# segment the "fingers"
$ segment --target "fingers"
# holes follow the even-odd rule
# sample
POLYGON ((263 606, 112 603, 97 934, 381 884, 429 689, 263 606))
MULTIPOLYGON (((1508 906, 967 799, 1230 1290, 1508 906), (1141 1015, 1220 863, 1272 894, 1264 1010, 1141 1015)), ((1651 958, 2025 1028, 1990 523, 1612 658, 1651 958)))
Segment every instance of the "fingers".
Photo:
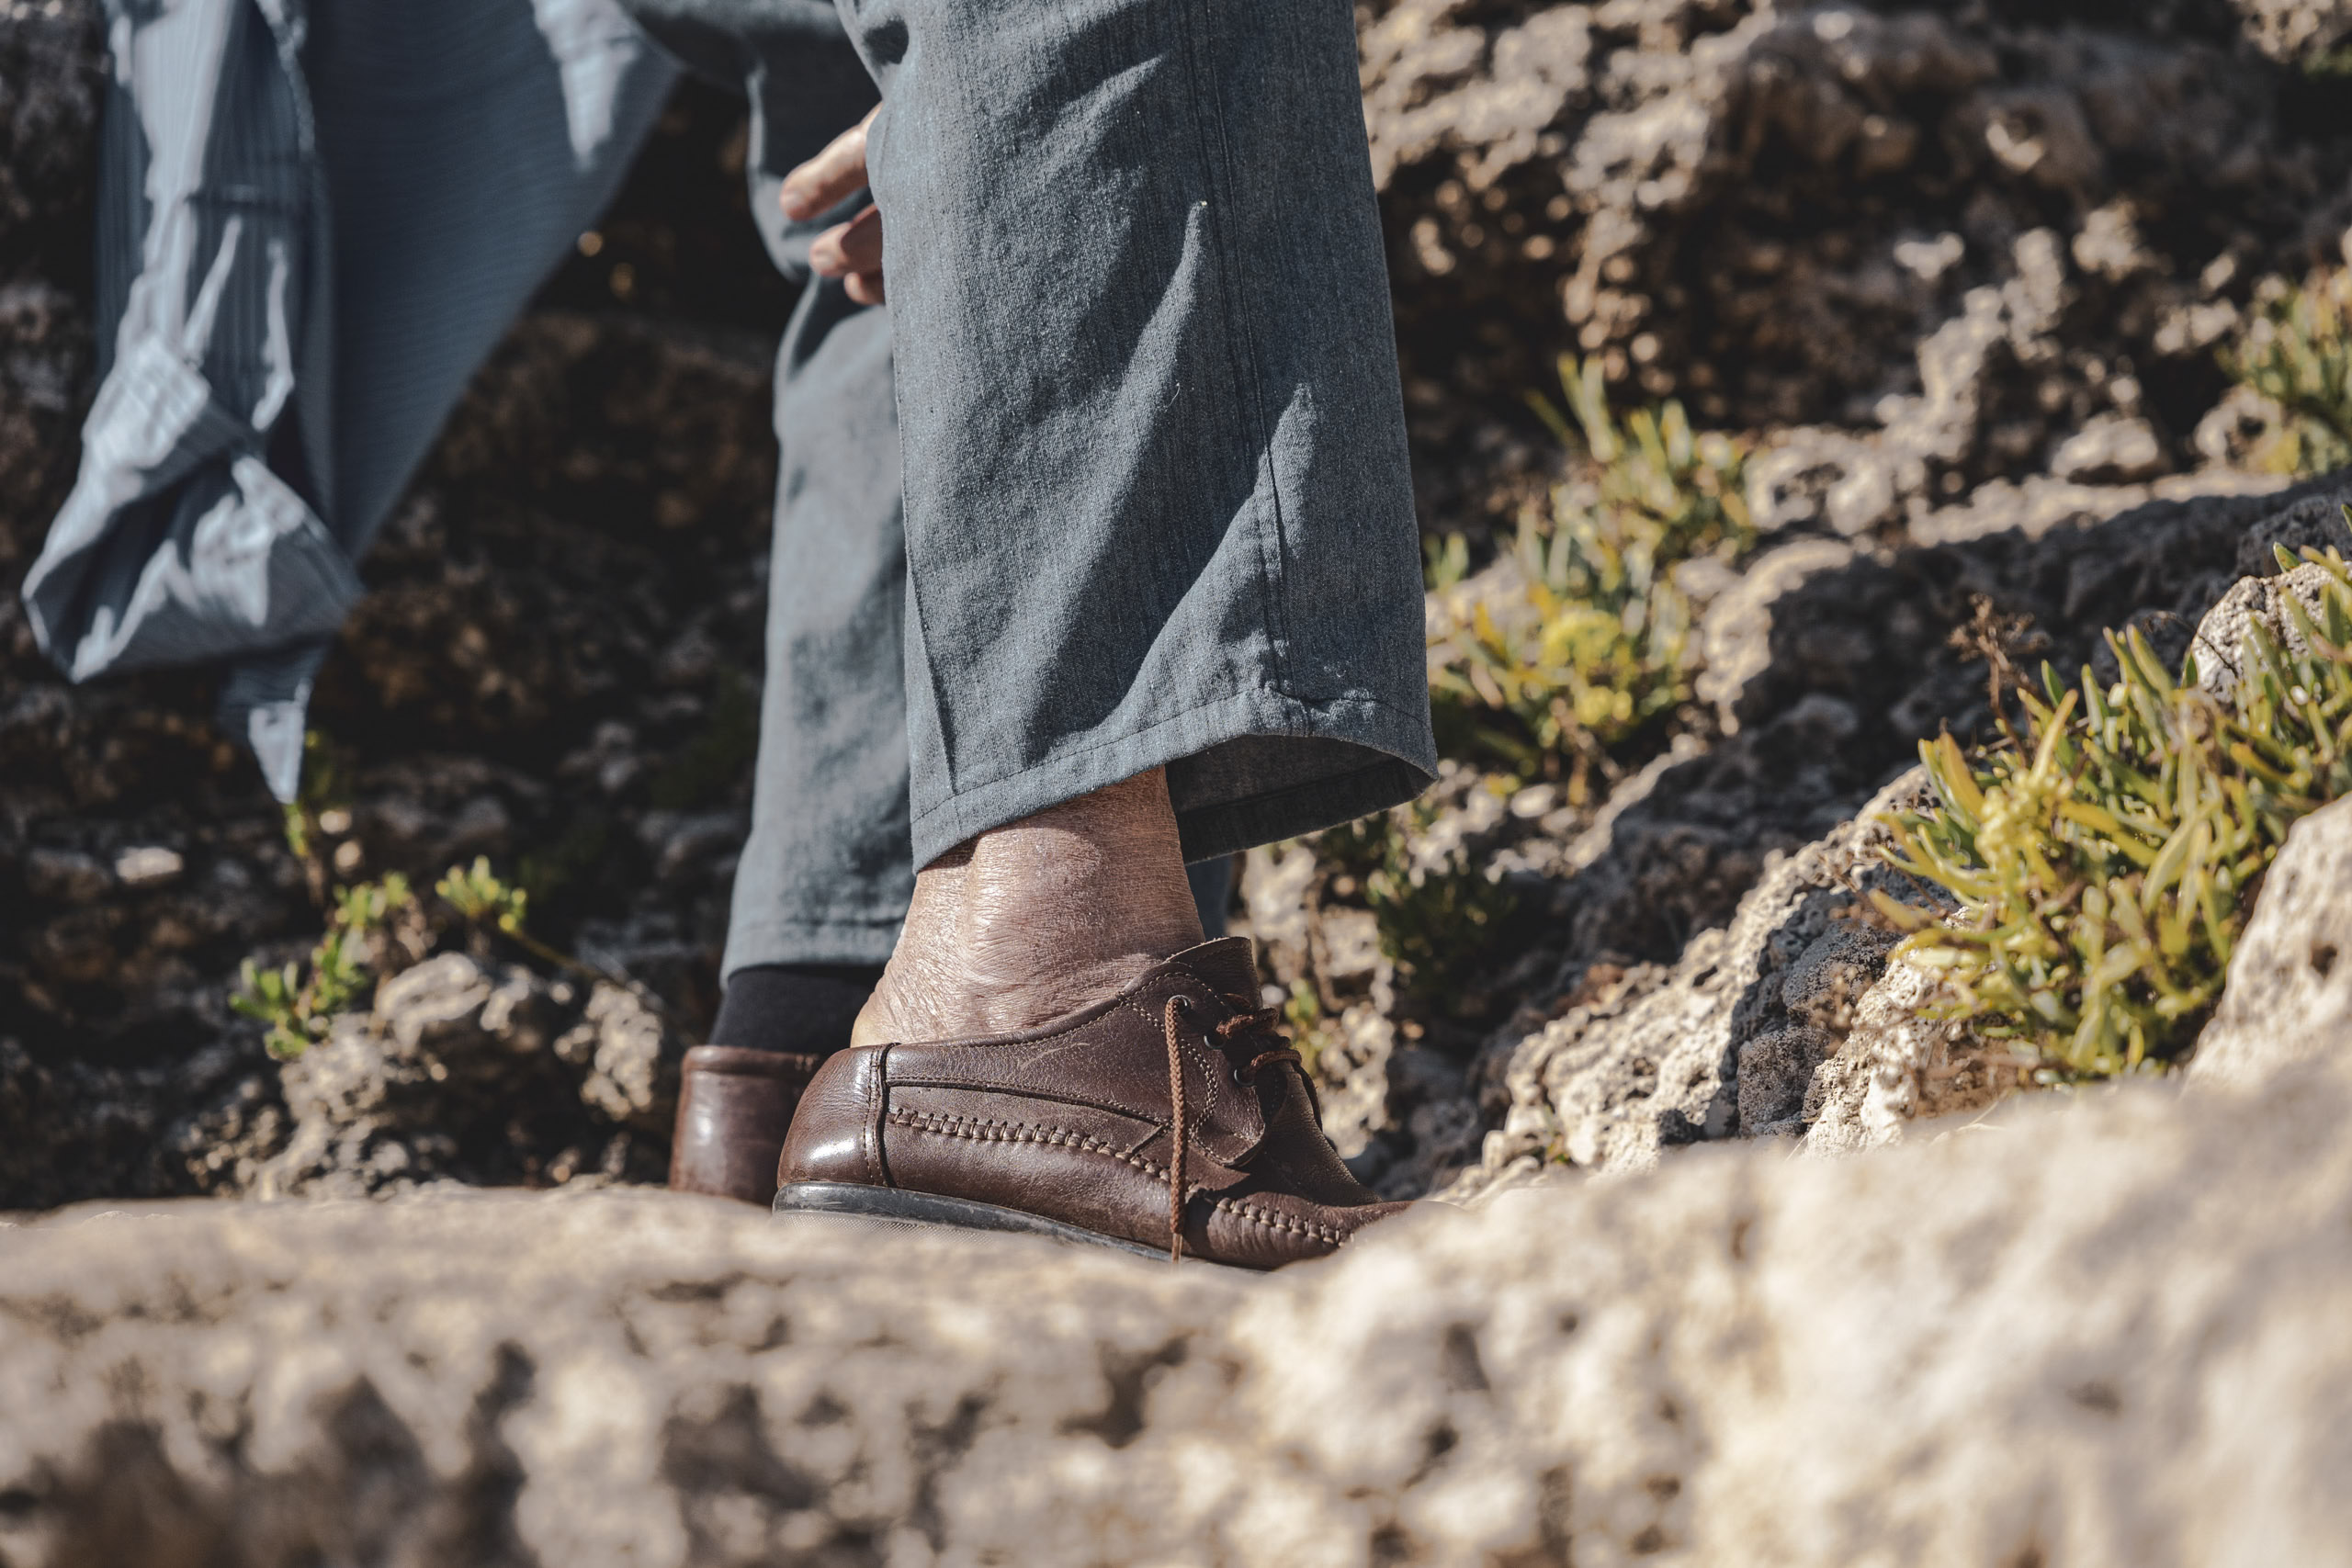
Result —
POLYGON ((797 220, 813 217, 842 202, 867 184, 866 159, 867 131, 879 107, 856 125, 832 141, 818 155, 790 171, 784 180, 779 197, 786 215, 797 220))
POLYGON ((879 272, 882 265, 884 241, 881 213, 870 207, 847 222, 823 231, 812 243, 810 254, 811 265, 821 276, 837 276, 852 273, 879 272))
POLYGON ((884 231, 880 211, 871 207, 848 222, 825 231, 815 239, 810 249, 810 265, 819 276, 843 278, 845 289, 852 299, 866 305, 883 302, 884 231))

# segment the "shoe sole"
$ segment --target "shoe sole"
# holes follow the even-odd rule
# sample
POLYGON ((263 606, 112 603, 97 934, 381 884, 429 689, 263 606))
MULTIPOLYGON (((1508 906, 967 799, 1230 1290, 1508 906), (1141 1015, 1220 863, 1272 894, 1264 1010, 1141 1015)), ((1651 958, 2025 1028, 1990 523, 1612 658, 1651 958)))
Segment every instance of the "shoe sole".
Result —
MULTIPOLYGON (((908 1226, 952 1228, 1037 1235, 1067 1244, 1109 1248, 1142 1258, 1165 1260, 1169 1252, 1019 1210, 932 1193, 855 1184, 814 1182, 794 1184, 779 1189, 773 1204, 774 1214, 825 1214, 908 1226)), ((1241 1272, 1255 1272, 1187 1254, 1185 1261, 1241 1272)))

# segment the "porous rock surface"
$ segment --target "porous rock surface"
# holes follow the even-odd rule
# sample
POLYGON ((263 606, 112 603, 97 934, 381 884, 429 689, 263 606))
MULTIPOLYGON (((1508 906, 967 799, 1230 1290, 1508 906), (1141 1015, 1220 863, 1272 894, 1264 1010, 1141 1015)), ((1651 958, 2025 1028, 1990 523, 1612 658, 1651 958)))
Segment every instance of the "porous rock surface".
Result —
POLYGON ((2245 1089, 2295 1063, 2313 1056, 2352 1060, 2352 801, 2339 801, 2297 821, 2266 877, 2252 917, 2231 960, 2228 982, 2214 1017, 2200 1032, 2188 1075, 2191 1084, 2245 1089))
MULTIPOLYGON (((1413 839, 1515 891, 1518 912, 1439 1010, 1401 998, 1373 938, 1372 917, 1295 852, 1259 852, 1245 880, 1250 918, 1282 983, 1318 986, 1348 1044, 1319 1058, 1345 1151, 1375 1188, 1412 1197, 1460 1179, 1479 1185, 1539 1153, 1608 1168, 1645 1164, 1672 1143, 1835 1122, 1821 1140, 1844 1146, 1857 1137, 1869 1082, 1884 1077, 1881 1105, 1931 1115, 1990 1088, 1991 1060, 1954 1074, 1939 1041, 1881 1032, 1844 1052, 1851 1025, 1749 1009, 1732 1022, 1742 988, 1795 961, 1811 938, 1776 936, 1798 891, 1876 864, 1877 852, 1855 822, 1942 728, 1966 739, 1991 730, 1984 667, 1953 640, 1980 602, 2027 625, 2012 653, 2025 667, 2109 670, 2105 630, 2136 625, 2165 663, 2177 666, 2205 615, 2233 591, 2245 541, 2315 531, 2349 493, 2340 479, 2292 489, 2225 473, 2149 487, 1985 486, 1964 506, 1932 514, 1906 546, 1807 537, 1773 547, 1714 604, 1701 628, 1708 665, 1700 688, 1718 716, 1712 744, 1690 736, 1623 780, 1599 809, 1571 810, 1541 787, 1504 799, 1461 769, 1432 793, 1436 818, 1413 839), (1808 1058, 1838 1064, 1818 1087, 1797 1088, 1808 1058), (1756 1046, 1744 1089, 1736 1067, 1758 1029, 1781 1037, 1756 1046), (1419 1032, 1398 1050, 1397 1018, 1419 1032)), ((1866 989, 1880 976, 1867 963, 1848 979, 1866 989)))
POLYGON ((1450 525, 1474 525, 1480 497, 1506 522, 1520 494, 1496 478, 1541 462, 1542 438, 1519 404, 1561 351, 1597 355, 1627 393, 1684 396, 1705 425, 1784 431, 1758 476, 1767 520, 1821 519, 1848 533, 1917 515, 1994 478, 2124 482, 2191 467, 2227 432, 2198 433, 2224 389, 2211 352, 2238 327, 2262 277, 2335 260, 2352 162, 2338 78, 2297 63, 2345 31, 2334 0, 2084 0, 1928 6, 1808 0, 1392 0, 1367 9, 1362 65, 1375 175, 1382 184, 1411 415, 1425 460, 1425 502, 1450 525))
POLYGON ((311 1562, 1333 1564, 1620 1563, 2219 1565, 2333 1562, 2347 1537, 2352 1285, 2352 1082, 2340 1065, 2291 1076, 2258 1096, 2191 1100, 2149 1086, 2018 1112, 2000 1129, 1845 1161, 1786 1161, 1766 1147, 1694 1155, 1644 1179, 1514 1192, 1479 1213, 1428 1209, 1374 1231, 1336 1260, 1260 1278, 996 1237, 794 1226, 725 1202, 650 1193, 464 1194, 371 1204, 76 1209, 0 1235, 0 1553, 23 1568, 148 1562, 276 1568, 311 1562))
POLYGON ((2327 568, 2318 563, 2307 563, 2285 572, 2241 579, 2199 623, 2195 639, 2199 684, 2222 698, 2228 699, 2243 681, 2249 654, 2248 639, 2258 629, 2290 657, 2304 653, 2308 649, 2296 612, 2315 626, 2324 626, 2327 592, 2335 583, 2327 568))
MULTIPOLYGON (((433 1180, 560 1185, 582 1179, 662 1180, 684 1045, 639 994, 603 979, 546 978, 518 964, 486 964, 455 952, 432 958, 379 985, 371 1011, 339 1016, 329 1036, 282 1070, 287 1126, 221 1178, 221 1188, 266 1199, 295 1195, 358 1196, 400 1191, 433 1180)), ((222 1138, 214 1148, 237 1156, 234 1142, 222 1138)))
POLYGON ((1851 1029, 1821 1063, 1809 1086, 1804 1144, 1814 1153, 1843 1154, 1899 1142, 1918 1123, 1985 1109, 2032 1085, 2031 1072, 2040 1063, 2003 1043, 1978 1039, 1962 1021, 1922 1015, 1943 999, 1940 983, 1934 974, 1897 956, 1854 1002, 1851 1029))
POLYGON ((2339 48, 2352 34, 2352 6, 2344 0, 2232 0, 2247 20, 2249 34, 2266 52, 2281 59, 2298 59, 2339 48))
POLYGON ((1458 1198, 1534 1176, 1548 1164, 1613 1172, 1653 1166, 1665 1147, 1711 1139, 1797 1132, 1819 1114, 1815 1075, 1855 1027, 1855 1004, 1883 974, 1896 937, 1871 920, 1868 894, 1881 889, 1906 903, 1929 903, 1932 892, 1893 870, 1879 852, 1887 840, 1880 816, 1923 801, 1925 777, 1915 768, 1879 794, 1859 817, 1817 843, 1777 860, 1725 927, 1696 936, 1674 967, 1592 976, 1558 1015, 1521 1041, 1500 1035, 1481 1058, 1476 1075, 1487 1120, 1500 1126, 1484 1141, 1480 1167, 1463 1175, 1451 1190, 1458 1198))

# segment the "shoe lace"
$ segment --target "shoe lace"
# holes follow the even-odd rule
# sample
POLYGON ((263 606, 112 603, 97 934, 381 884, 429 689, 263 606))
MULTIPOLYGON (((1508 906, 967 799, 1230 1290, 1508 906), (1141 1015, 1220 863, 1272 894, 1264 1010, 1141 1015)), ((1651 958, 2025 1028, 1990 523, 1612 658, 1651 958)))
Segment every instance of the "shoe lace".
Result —
MULTIPOLYGON (((1189 1111, 1183 1062, 1183 1029, 1179 1017, 1192 1012, 1191 1000, 1181 995, 1170 998, 1162 1017, 1168 1053, 1172 1116, 1170 1185, 1170 1263, 1179 1262, 1183 1251, 1183 1221, 1188 1184, 1189 1111)), ((1204 1034, 1204 1042, 1231 1062, 1226 1049, 1234 1041, 1253 1036, 1283 1042, 1231 1067, 1236 1084, 1246 1088, 1254 1085, 1259 1071, 1267 1066, 1285 1062, 1303 1070, 1303 1059, 1281 1033, 1277 1009, 1251 1009, 1246 996, 1220 993, 1220 998, 1231 1010, 1204 1034)))

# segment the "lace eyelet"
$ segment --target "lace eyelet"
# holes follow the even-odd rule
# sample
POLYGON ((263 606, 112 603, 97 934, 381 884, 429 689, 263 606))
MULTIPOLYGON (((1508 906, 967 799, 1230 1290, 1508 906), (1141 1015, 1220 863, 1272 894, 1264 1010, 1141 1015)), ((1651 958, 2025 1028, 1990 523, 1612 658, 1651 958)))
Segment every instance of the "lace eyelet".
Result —
POLYGON ((1250 1087, 1254 1080, 1244 1074, 1244 1069, 1238 1066, 1229 1068, 1230 1077, 1235 1086, 1244 1088, 1250 1087))

